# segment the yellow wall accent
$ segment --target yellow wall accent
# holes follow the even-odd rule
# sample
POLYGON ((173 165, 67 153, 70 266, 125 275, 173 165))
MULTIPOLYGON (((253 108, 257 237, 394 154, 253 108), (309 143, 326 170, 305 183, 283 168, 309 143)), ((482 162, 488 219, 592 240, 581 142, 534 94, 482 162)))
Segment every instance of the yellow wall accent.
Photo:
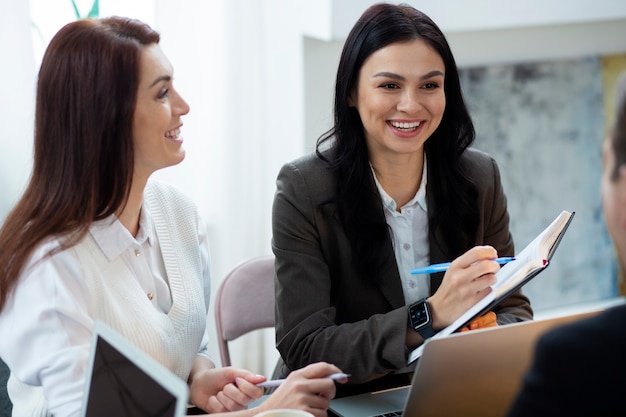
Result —
POLYGON ((618 54, 616 55, 610 55, 601 57, 601 73, 604 95, 605 123, 605 133, 607 133, 611 127, 615 111, 614 107, 615 101, 615 93, 617 80, 620 74, 626 70, 626 54, 618 54))
MULTIPOLYGON (((615 113, 615 102, 616 84, 619 77, 622 72, 626 71, 626 54, 618 54, 601 57, 602 78, 605 119, 605 133, 604 137, 606 138, 612 126, 615 113)), ((618 277, 618 290, 620 295, 626 296, 626 282, 623 266, 618 277)))

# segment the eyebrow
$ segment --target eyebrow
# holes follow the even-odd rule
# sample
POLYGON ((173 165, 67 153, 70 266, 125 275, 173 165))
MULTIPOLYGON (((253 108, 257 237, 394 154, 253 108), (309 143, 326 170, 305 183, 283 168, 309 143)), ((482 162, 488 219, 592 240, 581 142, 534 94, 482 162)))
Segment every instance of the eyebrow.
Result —
MULTIPOLYGON (((395 73, 389 72, 380 72, 375 74, 374 73, 374 77, 386 77, 403 81, 407 79, 403 76, 395 73)), ((420 77, 420 80, 422 80, 437 76, 444 76, 443 72, 439 70, 434 70, 420 77)))
POLYGON ((152 87, 158 83, 162 81, 171 81, 172 77, 168 75, 164 75, 159 77, 149 86, 150 88, 152 87))

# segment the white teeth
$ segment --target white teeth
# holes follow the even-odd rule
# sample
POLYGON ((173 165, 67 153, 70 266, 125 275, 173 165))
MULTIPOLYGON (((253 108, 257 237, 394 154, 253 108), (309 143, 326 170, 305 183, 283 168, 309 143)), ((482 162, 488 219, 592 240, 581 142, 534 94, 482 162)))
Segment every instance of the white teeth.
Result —
POLYGON ((176 130, 169 131, 165 133, 165 136, 168 138, 175 138, 179 137, 180 133, 180 129, 174 129, 176 130))
POLYGON ((401 129, 406 129, 408 130, 415 129, 420 126, 420 122, 413 122, 409 123, 403 122, 397 122, 391 121, 390 123, 393 127, 401 129))

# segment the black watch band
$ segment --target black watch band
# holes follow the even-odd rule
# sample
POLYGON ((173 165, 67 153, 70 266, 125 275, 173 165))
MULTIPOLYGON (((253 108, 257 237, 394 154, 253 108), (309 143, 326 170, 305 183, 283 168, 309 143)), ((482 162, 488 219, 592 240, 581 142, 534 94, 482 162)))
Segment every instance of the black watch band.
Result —
POLYGON ((423 339, 427 339, 435 335, 437 332, 433 329, 432 324, 423 327, 418 330, 417 331, 423 339))

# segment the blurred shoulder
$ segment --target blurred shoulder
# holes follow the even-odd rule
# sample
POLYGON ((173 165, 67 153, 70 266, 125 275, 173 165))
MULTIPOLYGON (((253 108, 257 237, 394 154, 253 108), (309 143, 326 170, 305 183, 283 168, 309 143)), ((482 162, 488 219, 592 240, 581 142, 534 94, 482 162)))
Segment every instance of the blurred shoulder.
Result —
POLYGON ((621 331, 626 324, 626 305, 619 306, 610 308, 593 316, 572 322, 554 329, 544 335, 543 338, 544 343, 570 345, 590 341, 600 342, 601 341, 610 341, 614 344, 617 343, 622 347, 626 349, 626 332, 621 331))

